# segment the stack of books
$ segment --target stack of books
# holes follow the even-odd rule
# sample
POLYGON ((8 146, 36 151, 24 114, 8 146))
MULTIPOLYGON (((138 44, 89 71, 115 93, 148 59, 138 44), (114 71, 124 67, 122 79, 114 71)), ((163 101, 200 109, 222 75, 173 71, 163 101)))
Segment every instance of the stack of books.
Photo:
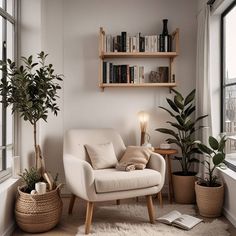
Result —
POLYGON ((109 84, 110 83, 130 83, 137 84, 144 83, 144 66, 134 65, 114 65, 113 63, 104 61, 103 64, 103 83, 109 84))
POLYGON ((161 35, 152 35, 142 36, 141 33, 137 33, 135 36, 131 36, 126 33, 128 32, 121 32, 121 34, 116 36, 108 35, 105 36, 104 45, 103 44, 104 52, 155 52, 164 51, 161 49, 160 36, 161 35))

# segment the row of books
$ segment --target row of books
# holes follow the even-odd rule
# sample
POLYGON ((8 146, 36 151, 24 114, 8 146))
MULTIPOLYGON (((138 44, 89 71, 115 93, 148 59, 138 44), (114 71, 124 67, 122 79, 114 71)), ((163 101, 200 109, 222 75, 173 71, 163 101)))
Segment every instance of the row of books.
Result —
POLYGON ((162 39, 163 35, 152 35, 142 36, 140 32, 135 36, 131 36, 127 35, 127 32, 121 32, 121 35, 114 36, 110 35, 106 35, 104 41, 104 52, 165 52, 170 51, 172 50, 171 45, 172 39, 170 35, 166 38, 168 41, 168 47, 166 47, 162 44, 165 44, 165 39, 162 39))
POLYGON ((144 77, 144 66, 134 65, 114 65, 113 63, 104 61, 103 64, 103 83, 132 83, 136 84, 143 83, 145 82, 144 77))

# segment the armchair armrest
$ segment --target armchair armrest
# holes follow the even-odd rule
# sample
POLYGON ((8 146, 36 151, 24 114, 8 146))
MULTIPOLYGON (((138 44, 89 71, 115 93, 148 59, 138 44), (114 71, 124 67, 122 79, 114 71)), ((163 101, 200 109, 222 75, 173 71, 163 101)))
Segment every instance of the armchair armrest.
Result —
POLYGON ((82 198, 86 200, 89 200, 92 195, 94 195, 95 191, 94 186, 94 177, 93 170, 90 164, 87 162, 83 160, 77 158, 72 155, 68 154, 64 154, 63 160, 64 164, 65 173, 66 179, 66 183, 71 192, 77 196, 82 198))
POLYGON ((160 187, 162 188, 164 184, 165 179, 166 165, 165 159, 160 154, 152 152, 152 154, 151 155, 147 166, 152 169, 158 171, 161 175, 162 176, 161 181, 160 187))

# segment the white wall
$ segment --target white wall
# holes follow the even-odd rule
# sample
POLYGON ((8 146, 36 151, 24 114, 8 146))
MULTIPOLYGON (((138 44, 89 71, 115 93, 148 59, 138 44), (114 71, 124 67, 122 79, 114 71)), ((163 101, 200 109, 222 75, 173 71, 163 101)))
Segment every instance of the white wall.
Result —
MULTIPOLYGON (((119 131, 127 145, 139 143, 139 126, 137 118, 138 111, 145 110, 151 113, 149 131, 151 138, 151 143, 155 146, 164 140, 164 136, 154 131, 155 128, 164 126, 166 121, 170 117, 158 109, 158 105, 165 105, 165 97, 170 95, 168 89, 161 88, 141 89, 107 89, 101 93, 98 87, 98 32, 101 25, 107 32, 113 34, 118 34, 122 31, 126 31, 132 34, 139 32, 146 34, 156 34, 162 32, 162 18, 169 18, 169 32, 173 31, 176 27, 180 27, 180 55, 176 60, 175 72, 179 90, 186 94, 195 87, 195 62, 196 40, 196 17, 197 5, 196 1, 183 0, 179 1, 153 0, 127 0, 124 4, 115 0, 93 1, 72 0, 66 1, 50 0, 52 1, 44 1, 43 8, 43 47, 50 55, 51 62, 56 66, 57 72, 65 74, 64 88, 60 102, 61 111, 59 117, 51 116, 47 123, 41 123, 40 130, 40 137, 47 163, 47 168, 54 173, 59 172, 63 180, 62 155, 63 133, 71 128, 113 127, 119 131)), ((167 62, 162 59, 147 59, 143 60, 132 61, 145 64, 153 68, 167 62)))

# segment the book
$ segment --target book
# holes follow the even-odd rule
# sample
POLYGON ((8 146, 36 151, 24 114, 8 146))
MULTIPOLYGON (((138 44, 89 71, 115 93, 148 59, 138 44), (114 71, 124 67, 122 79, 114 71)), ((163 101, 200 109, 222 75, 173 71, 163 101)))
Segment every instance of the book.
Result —
POLYGON ((191 229, 198 224, 203 221, 203 220, 196 217, 191 216, 186 214, 182 214, 179 212, 175 210, 161 217, 157 218, 157 221, 161 222, 166 224, 175 226, 185 230, 189 230, 191 229))
POLYGON ((125 31, 121 32, 121 45, 122 49, 121 47, 122 51, 121 49, 122 52, 126 52, 126 46, 127 38, 126 40, 127 34, 127 32, 123 32, 125 31))

